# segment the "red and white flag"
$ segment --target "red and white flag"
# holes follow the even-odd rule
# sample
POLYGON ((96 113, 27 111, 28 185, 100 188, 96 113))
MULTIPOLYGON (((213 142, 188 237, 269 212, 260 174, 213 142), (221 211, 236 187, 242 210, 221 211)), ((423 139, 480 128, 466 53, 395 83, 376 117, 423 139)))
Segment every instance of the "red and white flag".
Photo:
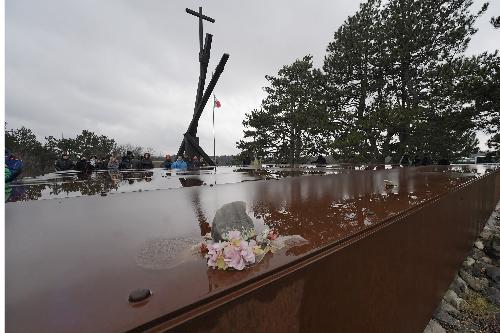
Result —
POLYGON ((214 106, 218 108, 222 107, 221 106, 221 103, 214 95, 214 106))

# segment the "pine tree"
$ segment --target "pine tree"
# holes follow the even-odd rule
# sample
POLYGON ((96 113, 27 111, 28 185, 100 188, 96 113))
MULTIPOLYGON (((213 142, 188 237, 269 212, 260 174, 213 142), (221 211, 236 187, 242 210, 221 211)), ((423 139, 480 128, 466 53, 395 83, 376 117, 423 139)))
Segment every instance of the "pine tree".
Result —
POLYGON ((329 129, 327 115, 323 100, 323 91, 322 86, 323 76, 319 69, 313 69, 312 56, 307 56, 297 61, 280 69, 277 76, 265 76, 270 85, 264 88, 267 96, 262 102, 261 107, 246 115, 243 124, 245 128, 244 139, 237 144, 239 148, 248 151, 252 151, 259 157, 270 159, 275 161, 293 164, 301 162, 301 158, 308 155, 313 155, 324 151, 327 137, 324 132, 329 129))
POLYGON ((471 115, 461 101, 453 98, 457 75, 462 74, 452 66, 461 59, 471 37, 476 31, 472 24, 487 9, 485 4, 478 14, 470 14, 471 0, 391 0, 383 5, 378 1, 370 0, 361 6, 359 11, 347 20, 334 36, 334 41, 328 45, 324 68, 328 81, 329 105, 338 118, 344 121, 343 131, 339 137, 333 139, 334 152, 342 158, 366 161, 380 160, 388 154, 399 156, 405 153, 430 155, 439 158, 451 159, 471 152, 476 144, 473 122, 468 119, 471 115))
POLYGON ((323 68, 327 79, 326 84, 328 92, 326 98, 329 112, 336 121, 340 130, 338 137, 333 138, 331 146, 333 154, 345 160, 356 161, 367 161, 380 159, 382 155, 380 150, 386 136, 383 119, 387 119, 387 115, 383 114, 385 110, 385 88, 387 84, 384 74, 387 64, 383 56, 386 52, 386 44, 381 34, 382 24, 379 0, 371 0, 366 3, 361 4, 360 9, 354 16, 348 18, 335 34, 334 39, 328 46, 323 68))
POLYGON ((463 53, 467 47, 471 37, 476 31, 473 25, 478 16, 488 8, 486 4, 477 15, 470 12, 472 0, 390 0, 382 12, 385 19, 385 34, 388 41, 389 61, 392 65, 388 74, 389 80, 392 84, 388 87, 393 101, 393 106, 398 112, 400 121, 396 128, 399 141, 398 152, 431 154, 439 158, 452 159, 464 154, 469 154, 476 141, 473 122, 467 121, 469 114, 465 112, 460 102, 452 98, 455 79, 459 72, 452 68, 454 61, 463 57, 463 53))
POLYGON ((498 50, 490 54, 486 53, 476 56, 462 59, 457 66, 461 71, 456 89, 456 98, 462 100, 467 110, 471 115, 475 122, 476 128, 492 135, 488 142, 488 147, 500 153, 500 55, 498 50))

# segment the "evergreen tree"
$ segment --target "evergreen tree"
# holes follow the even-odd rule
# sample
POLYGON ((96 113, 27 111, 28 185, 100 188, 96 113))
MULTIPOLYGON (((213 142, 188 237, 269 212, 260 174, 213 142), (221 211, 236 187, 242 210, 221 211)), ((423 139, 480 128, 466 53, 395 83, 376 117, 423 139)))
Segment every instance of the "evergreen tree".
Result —
POLYGON ((483 130, 485 132, 492 135, 488 142, 488 146, 496 151, 500 151, 500 56, 498 50, 492 54, 484 53, 478 56, 463 59, 459 64, 461 72, 457 86, 456 93, 466 106, 467 111, 471 114, 475 121, 477 129, 483 130))
POLYGON ((359 11, 347 20, 334 36, 334 41, 328 45, 324 68, 325 73, 328 78, 328 99, 337 118, 344 121, 343 131, 339 137, 333 139, 333 152, 345 160, 380 161, 387 154, 399 156, 405 153, 430 155, 439 158, 451 159, 471 152, 477 143, 474 131, 474 123, 468 119, 472 114, 464 108, 462 101, 453 99, 457 76, 461 72, 452 67, 457 59, 461 59, 471 37, 476 31, 472 24, 487 9, 485 4, 478 14, 470 14, 471 0, 390 0, 383 6, 380 1, 370 0, 361 6, 359 11))
POLYGON ((476 14, 471 13, 472 0, 390 0, 383 10, 385 33, 388 43, 389 61, 392 65, 388 74, 390 85, 388 89, 392 98, 393 106, 400 114, 396 130, 399 141, 398 154, 405 152, 421 152, 434 154, 443 153, 442 158, 451 159, 471 152, 470 146, 462 144, 476 142, 472 122, 466 121, 468 114, 461 114, 462 106, 456 100, 452 100, 455 75, 460 73, 449 68, 455 60, 461 58, 472 36, 476 31, 473 25, 478 16, 487 9, 487 5, 483 6, 480 12, 476 14), (435 142, 431 147, 427 144, 431 140, 435 142))
POLYGON ((93 155, 101 157, 113 154, 117 147, 115 140, 111 139, 104 135, 98 135, 88 130, 84 130, 74 138, 64 138, 58 139, 52 136, 46 137, 46 142, 45 147, 58 156, 60 156, 64 153, 68 153, 71 159, 76 159, 82 156, 88 158, 93 155))
POLYGON ((312 56, 305 56, 304 58, 296 61, 290 65, 285 66, 279 71, 277 76, 265 76, 270 85, 264 88, 267 96, 262 102, 261 109, 256 109, 246 116, 243 124, 245 128, 244 139, 237 144, 240 149, 253 152, 258 157, 293 164, 302 162, 301 158, 307 155, 314 155, 324 151, 326 147, 327 130, 331 130, 323 99, 323 74, 317 69, 313 69, 312 56))
POLYGON ((334 39, 328 46, 323 68, 327 79, 326 83, 327 91, 326 99, 329 113, 340 130, 337 137, 332 138, 330 149, 333 155, 349 161, 367 161, 380 159, 383 154, 381 150, 382 145, 388 145, 384 121, 388 119, 386 112, 385 90, 387 85, 384 75, 387 70, 387 62, 383 56, 386 52, 386 43, 381 33, 383 22, 381 16, 379 0, 370 0, 360 5, 359 11, 345 22, 334 35, 334 39))
POLYGON ((51 168, 56 155, 51 151, 45 148, 37 139, 35 134, 29 129, 23 126, 19 129, 5 130, 5 147, 15 154, 18 158, 22 159, 24 164, 23 169, 23 175, 35 175, 49 171, 51 168))
POLYGON ((492 25, 496 28, 500 28, 500 16, 496 17, 492 17, 490 21, 492 25))
POLYGON ((426 156, 436 161, 442 159, 450 160, 468 155, 477 149, 476 129, 482 129, 493 135, 489 145, 498 147, 499 103, 498 53, 467 58, 464 53, 475 30, 474 25, 477 18, 486 11, 488 4, 484 4, 479 12, 471 13, 472 0, 388 0, 383 3, 379 0, 367 0, 353 16, 349 17, 334 35, 333 41, 328 45, 322 73, 312 67, 311 59, 307 57, 281 69, 276 77, 267 77, 271 85, 265 88, 268 95, 259 108, 246 115, 244 138, 238 145, 244 156, 255 154, 282 162, 294 163, 300 161, 302 156, 313 155, 326 149, 341 161, 362 162, 382 162, 387 155, 393 156, 393 161, 398 161, 403 154, 426 156))
POLYGON ((74 140, 77 144, 77 148, 79 156, 84 156, 88 158, 93 155, 98 156, 106 156, 111 154, 116 148, 116 143, 114 139, 111 139, 104 135, 98 135, 94 133, 87 130, 83 130, 74 140))

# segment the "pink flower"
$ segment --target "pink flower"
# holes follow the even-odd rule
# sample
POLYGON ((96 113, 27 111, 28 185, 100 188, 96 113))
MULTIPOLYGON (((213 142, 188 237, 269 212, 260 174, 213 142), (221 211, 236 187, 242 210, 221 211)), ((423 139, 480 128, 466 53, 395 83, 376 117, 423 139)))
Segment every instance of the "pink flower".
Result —
POLYGON ((245 241, 241 242, 241 254, 240 252, 241 257, 245 260, 246 264, 251 264, 255 263, 255 255, 253 251, 253 248, 256 244, 254 240, 251 240, 249 243, 245 241))
POLYGON ((274 229, 270 229, 267 238, 270 240, 276 240, 278 238, 278 234, 274 229))
POLYGON ((239 240, 241 238, 241 234, 240 231, 234 230, 230 231, 229 231, 227 236, 229 241, 234 240, 239 240))
POLYGON ((246 267, 256 262, 256 255, 261 256, 267 253, 270 241, 275 240, 278 236, 276 231, 266 228, 263 232, 256 236, 257 240, 253 239, 247 240, 241 238, 242 236, 241 232, 236 230, 229 231, 227 234, 227 241, 215 243, 208 243, 205 248, 204 244, 201 245, 201 251, 206 251, 206 257, 208 266, 214 269, 219 269, 224 270, 231 268, 238 270, 242 270, 246 267))
POLYGON ((245 266, 245 262, 241 256, 241 252, 239 248, 229 245, 224 250, 224 254, 225 260, 228 266, 238 270, 242 270, 245 266))
POLYGON ((208 260, 208 266, 213 268, 217 268, 218 266, 218 260, 220 256, 223 256, 223 250, 227 243, 225 242, 217 242, 219 243, 209 244, 207 246, 208 253, 207 251, 206 257, 208 260))

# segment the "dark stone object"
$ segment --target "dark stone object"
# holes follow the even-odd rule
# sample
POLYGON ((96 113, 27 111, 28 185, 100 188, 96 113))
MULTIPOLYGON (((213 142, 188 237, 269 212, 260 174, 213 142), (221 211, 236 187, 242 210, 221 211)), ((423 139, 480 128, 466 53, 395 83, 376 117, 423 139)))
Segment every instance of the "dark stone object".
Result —
POLYGON ((473 259, 478 260, 479 260, 486 255, 485 254, 484 252, 480 250, 475 247, 473 247, 472 251, 472 255, 471 255, 473 259))
POLYGON ((131 303, 138 303, 143 301, 149 298, 152 294, 151 290, 149 289, 137 289, 133 291, 129 294, 129 296, 128 301, 131 303))
POLYGON ((434 316, 434 318, 438 320, 440 322, 452 328, 458 328, 459 326, 459 321, 451 316, 450 314, 442 310, 439 310, 434 316))
POLYGON ((486 274, 490 279, 496 283, 500 283, 500 268, 490 265, 488 265, 486 269, 486 274))
POLYGON ((500 239, 499 237, 495 235, 491 240, 491 241, 487 243, 485 251, 493 258, 498 260, 499 258, 500 260, 500 239))
POLYGON ((488 286, 489 284, 487 279, 485 278, 477 278, 472 276, 472 275, 461 269, 459 273, 461 277, 470 287, 472 289, 478 292, 485 290, 488 286))
POLYGON ((440 304, 438 312, 444 311, 445 312, 453 316, 453 317, 457 317, 461 314, 460 313, 455 307, 448 303, 444 300, 442 300, 440 304))
POLYGON ((236 230, 243 232, 255 228, 252 219, 246 214, 246 203, 242 201, 236 201, 224 205, 219 209, 216 212, 212 225, 212 237, 215 242, 221 241, 223 240, 222 236, 229 231, 236 230))
POLYGON ((465 282, 461 277, 457 276, 453 281, 450 286, 450 289, 454 291, 455 291, 456 294, 461 294, 467 291, 468 288, 466 283, 465 282))
POLYGON ((475 263, 474 263, 470 270, 473 276, 478 277, 482 277, 485 270, 485 265, 481 263, 477 262, 475 263))
POLYGON ((486 291, 486 298, 492 303, 498 306, 500 306, 500 292, 498 289, 491 287, 486 291))

